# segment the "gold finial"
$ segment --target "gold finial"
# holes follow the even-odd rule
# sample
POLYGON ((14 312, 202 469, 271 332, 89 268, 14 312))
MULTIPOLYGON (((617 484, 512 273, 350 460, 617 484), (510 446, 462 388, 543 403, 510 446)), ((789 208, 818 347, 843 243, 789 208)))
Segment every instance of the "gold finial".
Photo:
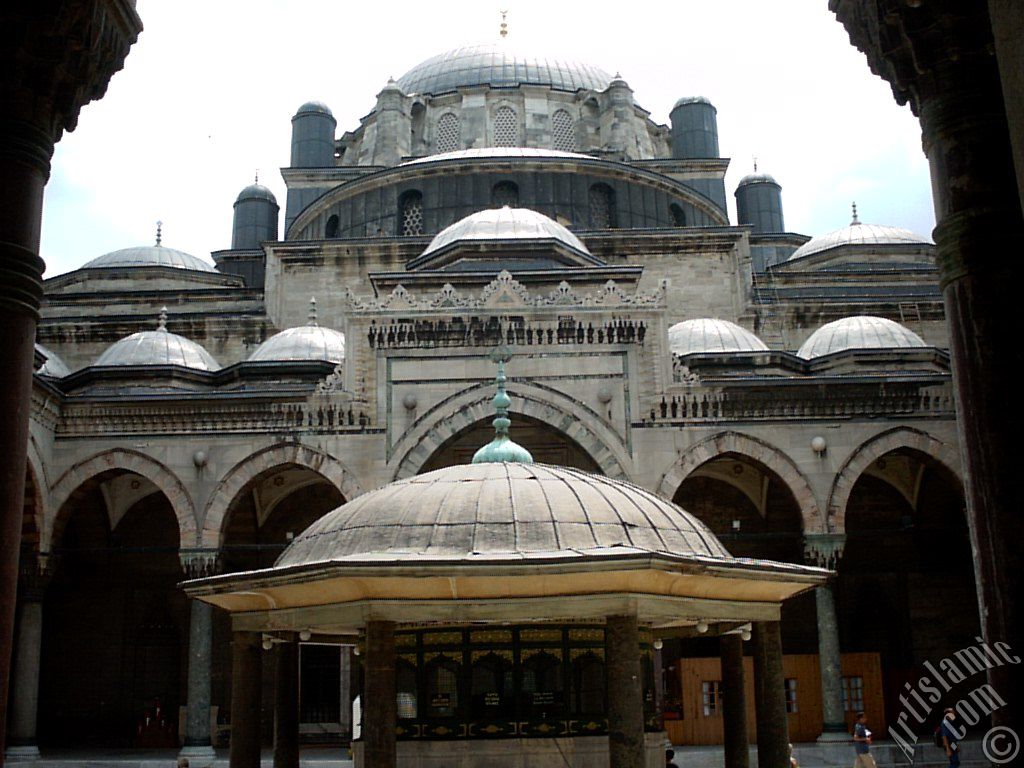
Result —
POLYGON ((317 311, 317 303, 315 297, 310 297, 310 304, 308 316, 308 321, 307 325, 312 326, 318 326, 317 311))
POLYGON ((156 225, 157 226, 156 233, 156 240, 155 245, 160 247, 162 238, 162 221, 157 220, 156 225))
POLYGON ((852 204, 852 218, 851 225, 857 225, 861 223, 859 220, 857 210, 857 205, 855 201, 852 204))
POLYGON ((508 30, 507 17, 508 10, 506 9, 500 11, 501 15, 500 33, 499 33, 502 39, 506 38, 508 34, 508 30))
POLYGON ((158 330, 166 331, 167 317, 167 307, 163 306, 160 311, 158 318, 158 330))

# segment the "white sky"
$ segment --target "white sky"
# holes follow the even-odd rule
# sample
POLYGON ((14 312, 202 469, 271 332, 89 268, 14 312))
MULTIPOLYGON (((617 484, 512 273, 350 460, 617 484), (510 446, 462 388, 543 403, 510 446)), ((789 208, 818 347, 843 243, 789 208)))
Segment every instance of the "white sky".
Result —
POLYGON ((927 236, 934 226, 929 177, 916 118, 894 102, 887 83, 872 75, 823 0, 686 0, 645 4, 534 0, 359 3, 313 0, 138 0, 145 29, 103 99, 83 108, 78 128, 58 143, 44 206, 41 253, 51 277, 114 249, 152 243, 157 219, 164 221, 164 244, 208 259, 210 251, 229 247, 233 200, 259 168, 260 181, 272 189, 284 210, 285 188, 278 169, 289 163, 291 115, 307 99, 326 101, 338 120, 339 133, 357 126, 390 76, 397 78, 421 60, 462 44, 497 39, 500 7, 509 9, 510 44, 589 62, 623 76, 655 121, 667 124, 669 110, 680 96, 705 95, 717 106, 721 152, 732 160, 726 183, 731 219, 735 221, 733 190, 757 155, 759 170, 773 174, 782 186, 786 230, 816 235, 848 224, 853 199, 864 222, 902 226, 927 236))

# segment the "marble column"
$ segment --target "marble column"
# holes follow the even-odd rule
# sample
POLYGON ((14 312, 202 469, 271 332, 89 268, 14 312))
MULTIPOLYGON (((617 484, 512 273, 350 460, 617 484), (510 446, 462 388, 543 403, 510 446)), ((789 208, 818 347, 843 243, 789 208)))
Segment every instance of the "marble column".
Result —
MULTIPOLYGON (((833 584, 829 583, 817 587, 815 591, 818 641, 822 696, 823 729, 818 742, 848 741, 850 737, 846 727, 842 691, 842 670, 838 623, 833 584)), ((845 544, 845 534, 821 534, 805 536, 805 555, 809 564, 834 570, 840 562, 845 544)))
POLYGON ((274 721, 273 761, 274 768, 299 768, 299 648, 296 637, 291 637, 274 645, 275 667, 275 698, 274 721))
POLYGON ((757 761, 758 768, 789 768, 788 733, 780 624, 776 621, 753 623, 752 639, 753 643, 754 681, 756 711, 757 761))
POLYGON ((745 678, 743 660, 743 641, 739 634, 732 633, 720 636, 721 683, 724 739, 724 768, 749 768, 749 742, 748 735, 745 678))
MULTIPOLYGON (((1005 90, 999 67, 1017 72, 1007 52, 1020 49, 1019 4, 996 0, 937 0, 897 3, 887 0, 830 0, 830 4, 857 47, 866 53, 871 69, 889 81, 899 103, 908 102, 921 123, 924 149, 929 161, 937 224, 933 233, 948 325, 961 454, 966 471, 967 512, 984 640, 1021 648, 1023 644, 1021 615, 1024 563, 1019 545, 1019 510, 1024 507, 1024 486, 1016 478, 1022 420, 1015 406, 1018 395, 1017 355, 1006 351, 1019 348, 1019 287, 1024 281, 1024 267, 1018 255, 1024 250, 1024 221, 1013 150, 1018 134, 1011 130, 1006 101, 1019 117, 1021 93, 1012 87, 1021 77, 1015 73, 1005 90), (1001 33, 994 37, 993 18, 1001 33)), ((988 671, 989 682, 1008 702, 992 713, 992 723, 1022 732, 1024 716, 1017 691, 1024 690, 1024 665, 1000 665, 988 671)))
POLYGON ((201 759, 214 757, 211 735, 211 671, 212 649, 212 622, 213 606, 200 600, 192 599, 190 609, 186 722, 186 731, 181 756, 201 759))
POLYGON ((262 655, 261 638, 259 633, 235 631, 233 635, 232 646, 231 727, 230 735, 229 768, 260 768, 261 724, 262 655))
POLYGON ((362 722, 362 737, 364 744, 364 768, 396 768, 396 737, 397 719, 394 622, 384 621, 368 621, 366 628, 366 644, 364 690, 362 722))
MULTIPOLYGON (((54 146, 64 130, 74 129, 81 106, 101 96, 141 31, 141 22, 132 5, 122 0, 93 0, 59 5, 59 12, 51 5, 35 3, 7 3, 0 17, 0 28, 11 31, 0 48, 0 101, 4 106, 0 121, 0 264, 0 355, 4 361, 0 374, 0 454, 4 459, 0 466, 0 745, 5 743, 22 522, 35 332, 42 289, 43 260, 38 256, 43 196, 54 146)), ((0 750, 0 767, 5 756, 0 750)))
POLYGON ((352 734, 352 680, 353 676, 352 667, 352 646, 345 645, 340 648, 340 692, 341 708, 339 724, 343 733, 352 734))
POLYGON ((645 768, 642 685, 639 652, 639 632, 636 614, 624 616, 609 616, 606 621, 606 652, 608 719, 610 768, 645 768))
POLYGON ((39 682, 42 632, 44 583, 41 577, 34 577, 28 585, 23 577, 20 592, 20 608, 16 629, 16 636, 11 683, 11 708, 6 751, 7 758, 24 760, 38 758, 37 729, 39 682))

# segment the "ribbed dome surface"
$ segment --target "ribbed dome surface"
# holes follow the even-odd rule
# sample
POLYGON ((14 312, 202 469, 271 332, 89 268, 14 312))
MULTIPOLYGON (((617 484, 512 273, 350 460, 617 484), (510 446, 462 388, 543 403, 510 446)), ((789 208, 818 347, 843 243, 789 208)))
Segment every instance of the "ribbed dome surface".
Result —
POLYGON ((705 524, 669 501, 631 484, 569 468, 535 464, 483 463, 448 467, 395 482, 358 497, 321 518, 296 538, 280 556, 275 568, 315 563, 414 560, 484 561, 535 558, 660 553, 683 556, 733 559, 705 524))
POLYGON ((176 365, 199 370, 212 371, 221 368, 216 361, 200 344, 162 329, 138 332, 116 342, 103 352, 97 360, 94 366, 143 366, 176 365))
POLYGON ((838 247, 852 245, 862 245, 868 247, 876 245, 912 245, 931 244, 930 239, 898 227, 868 224, 858 222, 812 239, 796 250, 788 259, 792 260, 838 247))
POLYGON ((214 272, 215 268, 210 264, 190 254, 160 245, 126 248, 102 255, 86 263, 83 268, 146 267, 159 266, 209 272, 214 272))
POLYGON ((429 162, 462 159, 470 160, 492 158, 522 158, 526 159, 539 158, 594 159, 590 156, 578 153, 544 148, 516 147, 483 147, 446 152, 417 158, 402 163, 402 165, 411 165, 429 162))
POLYGON ((46 359, 44 363, 37 372, 39 374, 49 376, 56 378, 62 378, 70 374, 70 370, 66 364, 52 351, 40 344, 36 343, 35 348, 44 355, 46 359))
POLYGON ((581 90, 603 91, 610 83, 611 77, 601 69, 587 64, 554 57, 540 56, 509 50, 503 42, 464 46, 450 50, 425 60, 408 71, 396 82, 403 92, 437 95, 454 91, 460 87, 479 86, 511 87, 524 84, 548 86, 555 90, 574 92, 581 90))
POLYGON ((852 316, 828 323, 813 333, 800 348, 797 355, 806 359, 810 359, 850 349, 886 349, 924 347, 928 346, 920 336, 892 320, 871 316, 852 316))
POLYGON ((523 208, 511 208, 507 206, 497 209, 487 209, 470 215, 445 228, 435 236, 423 253, 425 255, 438 251, 458 241, 471 240, 483 240, 508 241, 538 239, 552 239, 560 241, 575 250, 586 254, 590 253, 586 246, 573 234, 561 224, 538 212, 523 208))
POLYGON ((307 325, 283 330, 265 341, 251 354, 249 360, 262 362, 275 361, 289 361, 320 360, 338 363, 345 359, 345 337, 341 332, 315 325, 307 325))
POLYGON ((670 350, 675 355, 684 355, 692 353, 715 352, 733 352, 766 351, 768 348, 762 340, 737 324, 725 320, 704 318, 684 321, 670 327, 668 333, 670 350))

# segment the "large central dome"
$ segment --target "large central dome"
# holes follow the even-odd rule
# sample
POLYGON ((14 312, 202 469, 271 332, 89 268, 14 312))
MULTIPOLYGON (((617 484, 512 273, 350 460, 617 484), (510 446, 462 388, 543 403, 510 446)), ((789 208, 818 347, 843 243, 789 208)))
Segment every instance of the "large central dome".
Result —
POLYGON ((588 64, 552 57, 532 55, 509 49, 501 42, 460 47, 427 59, 404 74, 397 83, 403 92, 436 95, 452 92, 462 87, 480 86, 511 87, 522 85, 548 86, 555 90, 573 92, 584 90, 604 91, 613 78, 601 69, 588 64))

